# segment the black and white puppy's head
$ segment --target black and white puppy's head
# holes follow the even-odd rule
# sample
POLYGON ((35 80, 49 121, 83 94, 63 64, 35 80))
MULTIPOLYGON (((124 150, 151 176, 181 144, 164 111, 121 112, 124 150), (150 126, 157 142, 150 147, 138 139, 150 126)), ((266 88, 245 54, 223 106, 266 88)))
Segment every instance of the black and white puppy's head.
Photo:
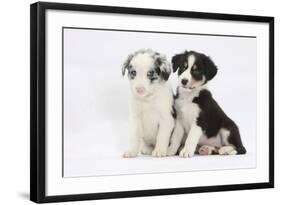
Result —
POLYGON ((128 73, 128 76, 133 94, 139 97, 144 97, 148 96, 152 94, 162 85, 167 81, 169 77, 171 72, 171 68, 170 64, 164 55, 158 53, 150 49, 144 49, 136 51, 135 53, 129 55, 123 65, 122 70, 122 74, 125 75, 127 69, 128 73))
POLYGON ((190 91, 194 89, 198 88, 205 84, 209 81, 215 76, 217 72, 217 68, 213 61, 212 61, 210 57, 209 57, 204 54, 193 51, 184 51, 186 52, 182 53, 176 55, 172 57, 173 72, 176 72, 178 69, 179 83, 179 87, 184 89, 185 90, 190 91))

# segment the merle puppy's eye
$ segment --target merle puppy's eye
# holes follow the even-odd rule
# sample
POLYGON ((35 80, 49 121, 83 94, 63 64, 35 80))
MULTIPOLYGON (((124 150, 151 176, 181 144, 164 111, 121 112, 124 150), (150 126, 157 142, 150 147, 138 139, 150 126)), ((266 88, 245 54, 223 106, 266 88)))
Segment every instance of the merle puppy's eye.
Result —
POLYGON ((135 70, 131 70, 130 73, 131 76, 134 77, 136 76, 136 71, 135 70))
POLYGON ((152 70, 151 70, 147 72, 147 76, 149 77, 153 77, 153 76, 155 72, 152 70))

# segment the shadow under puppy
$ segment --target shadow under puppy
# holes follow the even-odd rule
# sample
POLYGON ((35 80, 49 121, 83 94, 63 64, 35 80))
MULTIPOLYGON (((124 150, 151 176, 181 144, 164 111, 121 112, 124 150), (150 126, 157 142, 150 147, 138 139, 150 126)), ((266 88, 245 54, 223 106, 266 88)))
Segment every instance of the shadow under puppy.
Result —
POLYGON ((122 68, 122 73, 124 76, 127 69, 128 73, 128 78, 130 83, 131 93, 129 97, 129 149, 124 153, 123 157, 135 157, 139 154, 140 150, 142 154, 152 155, 158 157, 166 156, 170 138, 175 122, 174 118, 173 99, 173 93, 171 88, 167 81, 171 72, 171 67, 165 56, 150 49, 143 49, 129 55, 122 68))
POLYGON ((214 153, 214 152, 222 155, 241 154, 245 154, 246 150, 242 143, 237 125, 228 117, 213 98, 211 93, 207 88, 207 84, 217 73, 217 68, 212 60, 204 54, 193 51, 186 51, 183 53, 178 54, 172 57, 173 70, 175 73, 178 69, 178 84, 177 93, 175 97, 175 107, 177 114, 176 124, 171 139, 170 145, 168 149, 168 155, 174 155, 179 151, 180 157, 192 157, 199 146, 199 154, 208 155, 214 153), (178 149, 182 146, 181 150, 178 149))

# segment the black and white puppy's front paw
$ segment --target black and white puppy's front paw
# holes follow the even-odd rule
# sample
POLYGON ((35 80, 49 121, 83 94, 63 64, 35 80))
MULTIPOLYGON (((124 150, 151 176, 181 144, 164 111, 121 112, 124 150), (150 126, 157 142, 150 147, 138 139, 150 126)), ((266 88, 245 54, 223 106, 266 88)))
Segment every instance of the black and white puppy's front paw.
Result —
POLYGON ((182 149, 179 154, 179 156, 184 158, 189 157, 193 157, 196 149, 196 146, 189 145, 185 145, 182 149))

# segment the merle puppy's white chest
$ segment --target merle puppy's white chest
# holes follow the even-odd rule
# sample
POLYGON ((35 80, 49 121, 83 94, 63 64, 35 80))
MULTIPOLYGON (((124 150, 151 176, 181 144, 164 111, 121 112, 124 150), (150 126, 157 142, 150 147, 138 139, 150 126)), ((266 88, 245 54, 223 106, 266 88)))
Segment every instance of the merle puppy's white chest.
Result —
POLYGON ((145 140, 148 144, 155 145, 156 141, 156 137, 158 130, 159 119, 160 115, 155 106, 156 105, 152 105, 146 104, 147 105, 143 105, 140 116, 141 120, 141 125, 143 129, 143 140, 145 140))

